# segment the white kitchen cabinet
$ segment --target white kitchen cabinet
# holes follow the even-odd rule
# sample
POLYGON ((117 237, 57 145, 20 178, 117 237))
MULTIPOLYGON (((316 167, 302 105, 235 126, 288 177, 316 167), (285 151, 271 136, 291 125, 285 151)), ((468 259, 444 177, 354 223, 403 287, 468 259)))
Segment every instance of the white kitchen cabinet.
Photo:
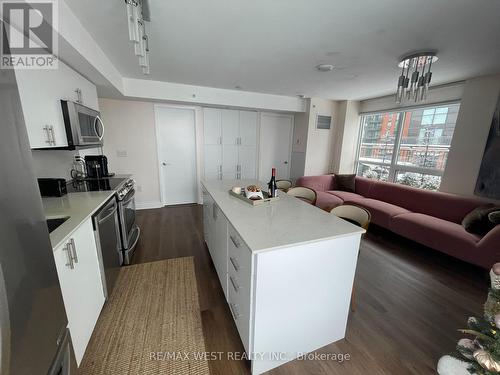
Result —
POLYGON ((205 108, 203 112, 204 132, 204 145, 220 145, 222 140, 221 117, 221 110, 209 108, 205 108))
POLYGON ((80 89, 82 94, 82 104, 98 111, 98 103, 96 86, 61 61, 60 60, 58 69, 50 70, 19 70, 15 71, 23 112, 30 143, 32 149, 63 147, 68 146, 60 100, 66 100, 77 101, 76 89, 80 89))
POLYGON ((257 122, 258 124, 257 116, 257 112, 243 111, 239 111, 239 132, 240 142, 239 142, 241 146, 257 146, 257 122))
POLYGON ((221 117, 222 139, 222 145, 232 145, 236 146, 239 142, 239 111, 235 110, 221 110, 221 117))
POLYGON ((205 179, 251 179, 256 177, 257 153, 257 133, 258 121, 257 112, 232 110, 206 108, 204 111, 204 134, 205 154, 204 158, 205 170, 205 179))
POLYGON ((68 325, 71 335, 77 364, 79 365, 82 359, 105 300, 100 272, 96 245, 91 220, 90 218, 75 230, 63 244, 54 249, 54 256, 68 321, 68 325))

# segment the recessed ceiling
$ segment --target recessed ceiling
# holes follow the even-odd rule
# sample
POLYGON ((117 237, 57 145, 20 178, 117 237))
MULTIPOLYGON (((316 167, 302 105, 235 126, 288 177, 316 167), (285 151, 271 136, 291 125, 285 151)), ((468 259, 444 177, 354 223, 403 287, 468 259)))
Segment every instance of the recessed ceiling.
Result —
POLYGON ((193 1, 179 0, 151 0, 151 22, 146 25, 150 37, 151 73, 148 77, 142 74, 128 38, 124 0, 65 0, 72 10, 124 77, 155 80, 229 89, 239 86, 248 91, 294 96, 298 94, 334 99, 363 99, 393 93, 397 82, 399 58, 411 51, 426 49, 437 50, 439 59, 433 67, 433 85, 463 80, 472 77, 500 72, 500 1, 496 0, 354 0, 256 0, 252 1, 240 0, 193 1), (336 68, 326 73, 318 72, 315 67, 320 64, 331 64, 336 68))

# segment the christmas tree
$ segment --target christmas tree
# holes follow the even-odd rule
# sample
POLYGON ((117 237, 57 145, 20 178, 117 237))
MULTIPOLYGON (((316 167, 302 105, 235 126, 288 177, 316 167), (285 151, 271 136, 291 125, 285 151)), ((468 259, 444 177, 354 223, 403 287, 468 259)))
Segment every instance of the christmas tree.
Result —
POLYGON ((500 373, 500 263, 496 263, 490 271, 491 285, 487 300, 484 306, 484 312, 483 317, 470 317, 467 322, 468 328, 459 331, 470 336, 470 338, 464 338, 458 341, 455 353, 442 357, 439 361, 437 370, 439 375, 495 375, 500 373))

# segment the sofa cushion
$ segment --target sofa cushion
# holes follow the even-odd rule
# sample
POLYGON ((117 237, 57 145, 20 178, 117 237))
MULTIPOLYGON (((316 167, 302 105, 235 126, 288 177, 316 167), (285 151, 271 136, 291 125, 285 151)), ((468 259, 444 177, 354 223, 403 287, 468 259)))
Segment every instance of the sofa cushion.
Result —
POLYGON ((407 213, 393 217, 390 224, 389 229, 396 233, 430 247, 464 260, 469 261, 478 255, 474 253, 477 244, 481 237, 467 232, 460 224, 423 214, 419 213, 407 213))
POLYGON ((295 185, 301 187, 306 187, 315 190, 316 192, 323 191, 332 190, 334 187, 334 175, 322 175, 320 176, 304 176, 297 179, 295 185))
POLYGON ((357 176, 355 179, 355 191, 356 193, 365 197, 369 197, 369 193, 373 184, 373 183, 377 181, 372 179, 357 176))
POLYGON ((371 222, 383 227, 388 228, 393 217, 399 215, 403 214, 410 213, 410 211, 404 208, 388 203, 381 201, 368 198, 363 198, 355 203, 365 208, 370 212, 371 216, 371 222))
POLYGON ((334 195, 329 194, 325 192, 319 191, 317 191, 317 193, 316 206, 320 208, 329 212, 329 211, 335 207, 343 204, 343 200, 340 198, 334 195))
POLYGON ((351 192, 342 191, 338 190, 330 190, 326 192, 339 198, 344 202, 346 203, 351 202, 351 203, 356 202, 364 198, 364 197, 358 194, 351 192))
POLYGON ((465 215, 475 208, 483 204, 480 200, 447 193, 425 190, 394 183, 390 183, 379 181, 372 181, 372 185, 368 193, 365 197, 384 201, 407 209, 413 212, 425 214, 456 223, 460 224, 465 215))
POLYGON ((335 181, 336 189, 334 190, 337 190, 354 193, 355 191, 355 179, 356 175, 354 174, 338 174, 336 175, 335 176, 335 181))

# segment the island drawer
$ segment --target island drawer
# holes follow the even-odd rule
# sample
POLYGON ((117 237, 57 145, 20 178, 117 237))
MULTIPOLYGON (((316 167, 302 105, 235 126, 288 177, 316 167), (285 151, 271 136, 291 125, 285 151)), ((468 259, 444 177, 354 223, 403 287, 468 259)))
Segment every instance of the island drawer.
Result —
POLYGON ((238 274, 238 277, 245 279, 243 280, 249 279, 252 272, 252 253, 232 226, 233 225, 229 225, 228 232, 228 269, 234 271, 238 274))
POLYGON ((250 283, 244 285, 242 280, 238 278, 232 270, 228 274, 228 301, 232 316, 236 324, 241 339, 246 351, 249 351, 249 345, 250 315, 251 294, 250 283))

